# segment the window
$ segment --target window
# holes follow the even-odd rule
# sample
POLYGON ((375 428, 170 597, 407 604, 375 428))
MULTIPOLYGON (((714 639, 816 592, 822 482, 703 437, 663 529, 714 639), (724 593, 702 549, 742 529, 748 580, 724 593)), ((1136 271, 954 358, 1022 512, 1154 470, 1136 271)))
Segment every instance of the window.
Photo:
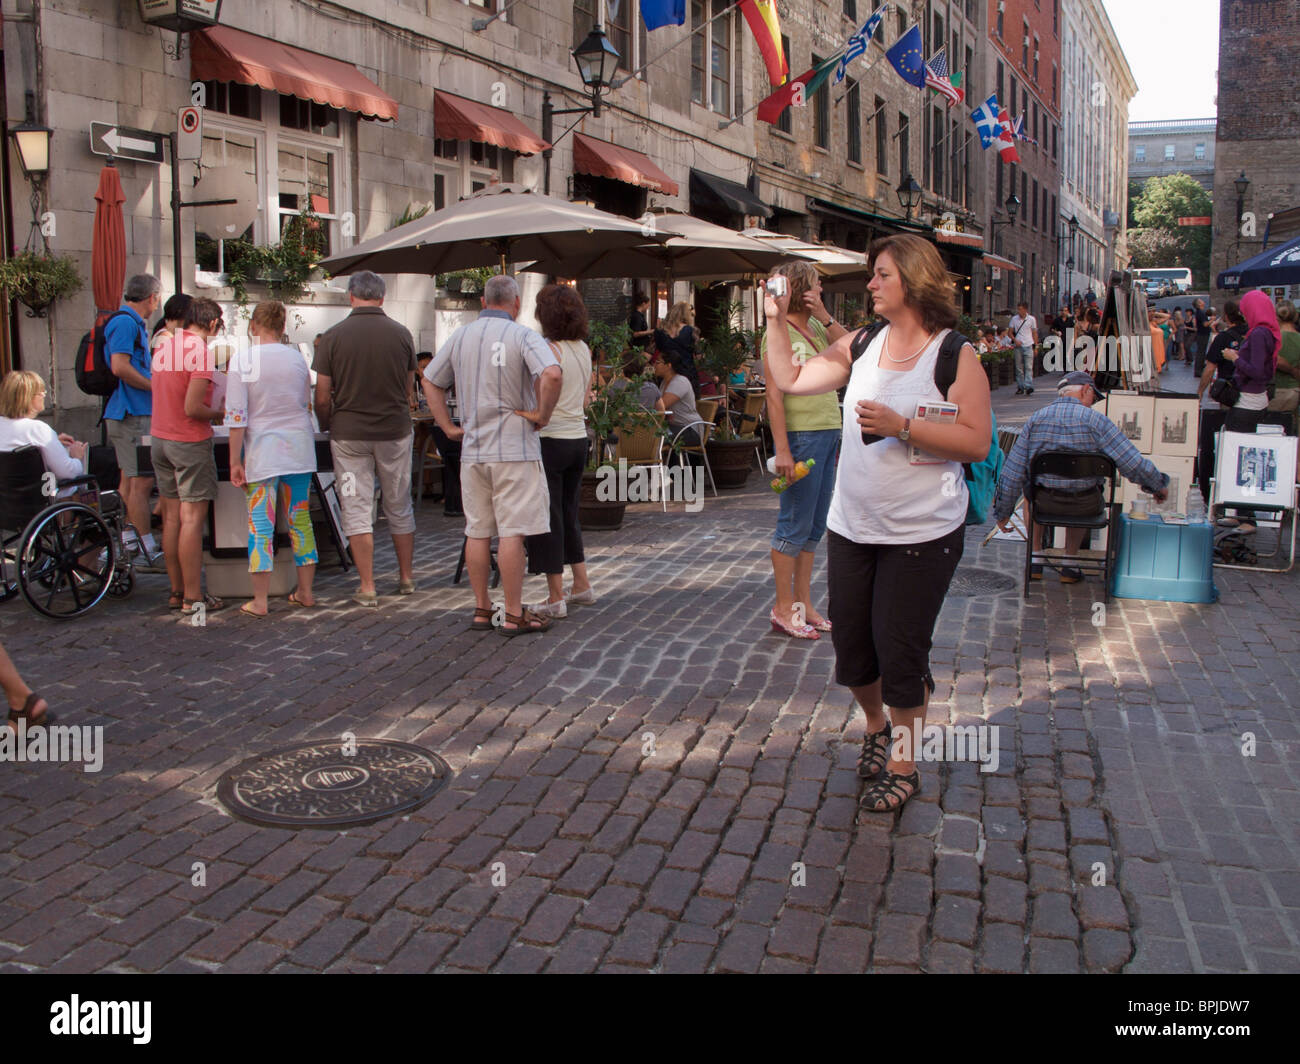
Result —
MULTIPOLYGON (((1002 39, 1004 35, 1004 20, 1003 5, 998 2, 997 7, 996 34, 999 39, 1002 39)), ((991 0, 991 2, 996 2, 996 0, 991 0)), ((902 17, 900 11, 900 19, 902 17)))
POLYGON ((937 13, 933 17, 933 24, 932 35, 930 39, 930 51, 936 51, 943 45, 944 39, 944 25, 941 17, 937 13))
POLYGON ((906 31, 907 27, 907 15, 901 4, 897 4, 895 8, 897 16, 897 37, 901 38, 906 31))
POLYGON ((944 187, 944 154, 942 148, 944 137, 945 124, 941 110, 933 109, 931 118, 932 162, 933 169, 931 186, 936 192, 943 193, 944 187))
POLYGON ((1038 205, 1039 199, 1039 187, 1036 179, 1032 181, 1033 192, 1031 200, 1032 212, 1032 217, 1031 228, 1037 231, 1039 223, 1039 209, 1038 205))
POLYGON ((1051 197, 1051 212, 1048 217, 1052 220, 1052 224, 1056 226, 1058 217, 1057 206, 1057 197, 1054 193, 1051 197))
POLYGON ((1054 35, 1059 35, 1059 0, 1052 0, 1053 30, 1054 35))
POLYGON ((1026 18, 1023 22, 1022 51, 1022 69, 1028 70, 1029 65, 1029 54, 1030 32, 1028 20, 1026 18))
POLYGON ((1137 145, 1135 149, 1135 162, 1142 163, 1146 161, 1146 149, 1145 145, 1137 145))
MULTIPOLYGON (((830 81, 828 78, 813 95, 812 103, 814 112, 814 141, 817 147, 828 148, 830 136, 830 95, 829 91, 830 81)), ((812 63, 814 67, 822 60, 814 54, 812 58, 812 63)))
POLYGON ((1058 73, 1057 65, 1054 61, 1052 65, 1051 88, 1051 102, 1053 107, 1057 106, 1058 73))
POLYGON ((861 164, 862 159, 860 89, 859 83, 853 79, 848 79, 846 122, 847 122, 847 157, 850 162, 861 164))
MULTIPOLYGON (((776 128, 782 132, 792 134, 792 107, 787 107, 782 112, 776 124, 776 128)), ((791 54, 790 49, 790 39, 788 35, 782 34, 782 40, 783 54, 789 59, 791 54)))
POLYGON ((1032 109, 1033 113, 1033 122, 1030 128, 1030 134, 1035 140, 1039 140, 1040 125, 1039 120, 1039 110, 1037 101, 1034 101, 1032 109))
POLYGON ((1027 221, 1025 208, 1029 202, 1028 195, 1028 175, 1022 168, 1021 173, 1021 193, 1020 191, 1021 208, 1020 215, 1023 221, 1027 221))
MULTIPOLYGON (((1004 69, 1003 64, 999 59, 996 69, 996 91, 999 101, 1004 100, 1004 69)), ((968 95, 975 96, 974 91, 968 95)))
POLYGON ((1173 161, 1175 158, 1175 145, 1166 143, 1164 151, 1164 157, 1165 161, 1173 161))
POLYGON ((856 20, 857 16, 856 5, 856 0, 843 0, 843 13, 852 19, 856 20))
POLYGON ((1206 144, 1203 142, 1199 142, 1195 145, 1194 152, 1194 158, 1197 160, 1204 160, 1206 157, 1206 144))
POLYGON ((887 121, 883 109, 885 105, 881 98, 874 97, 874 106, 875 143, 877 174, 888 177, 888 144, 887 121))
POLYGON ((1009 81, 1009 100, 1008 109, 1009 113, 1014 114, 1016 110, 1017 100, 1017 81, 1014 75, 1011 75, 1009 81))
POLYGON ((911 173, 910 154, 910 117, 901 111, 898 115, 898 123, 899 133, 897 139, 899 147, 899 162, 900 184, 903 178, 911 173))
MULTIPOLYGON (((692 100, 720 114, 729 115, 731 111, 732 32, 734 23, 730 16, 713 21, 692 36, 692 100)), ((718 15, 731 6, 724 0, 712 0, 707 4, 701 0, 691 0, 692 24, 697 29, 705 24, 711 15, 718 15)))
MULTIPOLYGON (((634 24, 635 14, 633 0, 612 0, 606 4, 607 16, 604 29, 611 45, 616 49, 620 56, 619 67, 625 73, 635 69, 638 65, 633 54, 635 46, 632 33, 633 26, 641 24, 638 19, 634 24)), ((575 0, 573 8, 573 47, 577 48, 600 20, 598 0, 575 0)))
MULTIPOLYGON (((233 166, 242 169, 256 189, 258 212, 254 221, 239 237, 260 245, 279 242, 286 226, 302 211, 310 210, 320 218, 321 252, 327 255, 337 242, 337 223, 347 198, 344 187, 348 168, 344 164, 345 135, 354 120, 338 109, 252 87, 210 81, 206 88, 201 171, 233 166)), ((226 272, 229 234, 195 233, 196 268, 203 271, 226 272)))
POLYGON ((1003 195, 1004 180, 1003 176, 1004 166, 1003 161, 999 155, 995 163, 996 175, 996 203, 999 209, 1004 202, 1003 195))
POLYGON ((969 87, 974 78, 973 64, 974 62, 972 47, 967 47, 965 50, 965 64, 963 70, 963 82, 966 87, 966 102, 968 107, 973 107, 975 102, 974 98, 974 94, 969 87))
POLYGON ((1042 217, 1043 223, 1042 227, 1044 232, 1051 232, 1052 216, 1049 212, 1049 196, 1047 187, 1045 184, 1042 189, 1042 217))
POLYGON ((1052 157, 1055 161, 1058 155, 1058 135, 1059 127, 1053 124, 1052 129, 1052 157))
POLYGON ((1033 79, 1036 85, 1039 80, 1039 37, 1035 35, 1033 41, 1033 79))

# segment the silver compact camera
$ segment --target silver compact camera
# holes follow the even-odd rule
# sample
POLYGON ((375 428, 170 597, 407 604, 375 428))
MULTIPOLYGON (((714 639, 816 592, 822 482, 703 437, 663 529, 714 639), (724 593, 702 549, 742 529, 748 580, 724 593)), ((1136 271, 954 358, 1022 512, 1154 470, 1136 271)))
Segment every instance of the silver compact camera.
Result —
POLYGON ((767 293, 775 298, 779 298, 786 295, 788 291, 788 286, 787 277, 780 275, 766 279, 765 286, 767 293))

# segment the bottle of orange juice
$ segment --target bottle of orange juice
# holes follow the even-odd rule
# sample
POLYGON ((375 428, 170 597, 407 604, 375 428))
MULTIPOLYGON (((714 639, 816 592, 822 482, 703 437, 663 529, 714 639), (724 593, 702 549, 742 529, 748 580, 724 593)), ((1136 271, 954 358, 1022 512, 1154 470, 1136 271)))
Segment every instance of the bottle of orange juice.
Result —
POLYGON ((770 482, 772 490, 779 495, 791 485, 807 475, 815 464, 815 459, 799 460, 795 465, 792 476, 787 477, 783 475, 775 478, 770 482))

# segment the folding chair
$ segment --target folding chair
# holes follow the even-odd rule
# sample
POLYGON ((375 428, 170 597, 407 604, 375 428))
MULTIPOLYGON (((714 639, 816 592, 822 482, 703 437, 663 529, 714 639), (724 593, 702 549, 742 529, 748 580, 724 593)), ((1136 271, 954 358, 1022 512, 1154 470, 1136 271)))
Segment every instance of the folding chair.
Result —
POLYGON ((684 454, 695 453, 701 456, 716 498, 718 493, 708 460, 706 445, 715 427, 711 422, 703 421, 697 421, 688 424, 679 429, 674 436, 670 444, 671 452, 679 457, 679 464, 685 464, 684 454), (696 444, 689 444, 679 443, 683 434, 691 429, 696 429, 700 437, 700 442, 696 444))
MULTIPOLYGON (((1101 560, 1087 555, 1054 554, 1053 559, 1092 572, 1100 572, 1102 577, 1104 601, 1108 603, 1110 595, 1110 578, 1116 550, 1118 525, 1121 508, 1114 498, 1118 476, 1114 461, 1107 455, 1096 452, 1042 451, 1035 455, 1031 461, 1025 489, 1028 512, 1023 594, 1027 599, 1030 582, 1033 553, 1032 523, 1070 528, 1107 529, 1106 547, 1101 560), (1051 496, 1043 493, 1037 482, 1042 475, 1075 480, 1107 479, 1109 483, 1109 496, 1097 513, 1092 515, 1077 515, 1065 514, 1053 509, 1051 496)), ((1103 501, 1108 497, 1103 489, 1103 501)))
POLYGON ((667 472, 663 457, 664 442, 662 425, 663 415, 655 415, 654 424, 630 429, 620 428, 613 456, 615 462, 624 460, 628 467, 641 466, 655 466, 659 477, 661 502, 666 512, 666 498, 667 472))

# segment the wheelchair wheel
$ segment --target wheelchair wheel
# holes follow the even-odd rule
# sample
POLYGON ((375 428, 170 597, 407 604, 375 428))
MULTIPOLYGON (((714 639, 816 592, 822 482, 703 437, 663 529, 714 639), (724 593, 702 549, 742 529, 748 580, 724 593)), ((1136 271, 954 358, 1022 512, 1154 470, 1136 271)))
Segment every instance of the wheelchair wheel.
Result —
POLYGON ((53 506, 38 514, 24 532, 18 551, 18 584, 25 599, 37 612, 54 619, 67 619, 87 612, 100 602, 110 588, 116 550, 114 538, 107 524, 95 511, 79 503, 65 502, 53 506))

